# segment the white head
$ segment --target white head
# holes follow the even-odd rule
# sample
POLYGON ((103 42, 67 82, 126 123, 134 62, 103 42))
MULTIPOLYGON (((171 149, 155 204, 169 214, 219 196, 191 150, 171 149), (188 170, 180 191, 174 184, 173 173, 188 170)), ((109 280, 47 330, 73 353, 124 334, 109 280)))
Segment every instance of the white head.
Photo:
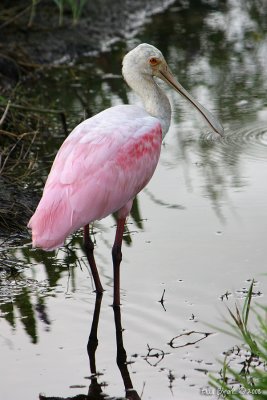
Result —
POLYGON ((134 75, 135 74, 151 77, 157 75, 157 70, 159 65, 164 66, 167 68, 167 64, 160 50, 153 46, 145 43, 142 43, 126 54, 123 60, 122 74, 128 78, 129 72, 134 75))
POLYGON ((184 89, 180 83, 175 79, 170 70, 167 63, 160 50, 153 46, 145 43, 142 43, 126 54, 123 60, 122 74, 130 87, 134 88, 135 83, 142 77, 148 80, 152 80, 156 76, 164 81, 181 95, 184 97, 199 111, 206 121, 214 131, 222 136, 223 134, 223 128, 219 121, 184 89))

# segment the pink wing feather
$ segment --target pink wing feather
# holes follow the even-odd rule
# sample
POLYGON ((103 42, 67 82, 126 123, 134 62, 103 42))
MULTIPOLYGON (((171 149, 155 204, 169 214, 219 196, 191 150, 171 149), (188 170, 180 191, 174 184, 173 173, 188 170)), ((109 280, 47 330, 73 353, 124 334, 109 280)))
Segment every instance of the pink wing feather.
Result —
POLYGON ((148 182, 151 178, 157 165, 160 153, 162 134, 160 122, 137 106, 129 106, 125 105, 110 108, 85 121, 76 127, 62 145, 55 159, 44 189, 43 195, 37 208, 28 225, 32 230, 33 246, 37 246, 47 250, 53 249, 63 244, 66 237, 81 227, 95 220, 101 219, 114 212, 122 209, 148 182))

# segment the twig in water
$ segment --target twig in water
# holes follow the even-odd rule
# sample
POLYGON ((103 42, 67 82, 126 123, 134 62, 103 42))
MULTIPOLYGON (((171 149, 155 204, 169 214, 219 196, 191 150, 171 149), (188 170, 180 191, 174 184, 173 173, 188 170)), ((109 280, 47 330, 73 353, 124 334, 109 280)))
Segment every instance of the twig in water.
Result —
POLYGON ((158 301, 162 306, 164 310, 165 312, 166 310, 164 304, 164 300, 165 302, 164 297, 165 293, 165 289, 164 288, 163 293, 161 299, 158 301))

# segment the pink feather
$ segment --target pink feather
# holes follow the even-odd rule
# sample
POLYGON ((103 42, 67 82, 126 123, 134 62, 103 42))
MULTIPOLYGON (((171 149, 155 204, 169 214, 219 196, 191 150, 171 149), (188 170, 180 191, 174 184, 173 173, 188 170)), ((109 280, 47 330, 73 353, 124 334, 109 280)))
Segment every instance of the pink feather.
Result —
POLYGON ((33 246, 51 250, 63 244, 66 237, 81 227, 95 220, 99 220, 114 212, 118 211, 120 216, 128 216, 134 198, 152 177, 159 159, 162 137, 162 130, 159 121, 137 106, 121 105, 106 110, 83 122, 75 128, 59 149, 46 183, 41 200, 28 225, 32 230, 33 246))

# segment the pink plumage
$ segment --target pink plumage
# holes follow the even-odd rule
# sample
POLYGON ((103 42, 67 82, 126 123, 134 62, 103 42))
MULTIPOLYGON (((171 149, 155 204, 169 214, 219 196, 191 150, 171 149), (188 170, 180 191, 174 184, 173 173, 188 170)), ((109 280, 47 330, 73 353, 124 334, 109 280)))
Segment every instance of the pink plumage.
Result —
POLYGON ((114 212, 119 210, 119 217, 127 216, 131 208, 132 201, 136 195, 148 182, 154 173, 159 157, 162 137, 161 126, 158 120, 150 115, 140 107, 128 105, 121 105, 106 110, 83 122, 75 128, 59 149, 46 183, 41 200, 28 225, 32 230, 33 245, 49 251, 63 244, 66 237, 78 229, 95 220, 101 219, 114 212))
POLYGON ((89 225, 92 221, 101 219, 114 212, 119 212, 115 239, 112 250, 114 277, 114 305, 120 305, 120 275, 119 270, 122 257, 121 250, 125 220, 131 210, 133 199, 152 177, 159 159, 162 138, 168 131, 171 119, 171 108, 169 100, 154 78, 156 77, 164 81, 190 102, 202 116, 216 134, 223 136, 223 128, 213 115, 195 100, 174 78, 161 52, 150 44, 141 44, 124 56, 122 72, 127 83, 142 98, 144 109, 131 105, 121 105, 110 108, 85 121, 76 127, 62 145, 56 157, 46 183, 42 198, 28 225, 32 230, 32 244, 47 250, 51 250, 63 244, 66 237, 81 227, 84 227, 84 246, 97 292, 103 292, 93 253, 94 246, 89 234, 89 225))

